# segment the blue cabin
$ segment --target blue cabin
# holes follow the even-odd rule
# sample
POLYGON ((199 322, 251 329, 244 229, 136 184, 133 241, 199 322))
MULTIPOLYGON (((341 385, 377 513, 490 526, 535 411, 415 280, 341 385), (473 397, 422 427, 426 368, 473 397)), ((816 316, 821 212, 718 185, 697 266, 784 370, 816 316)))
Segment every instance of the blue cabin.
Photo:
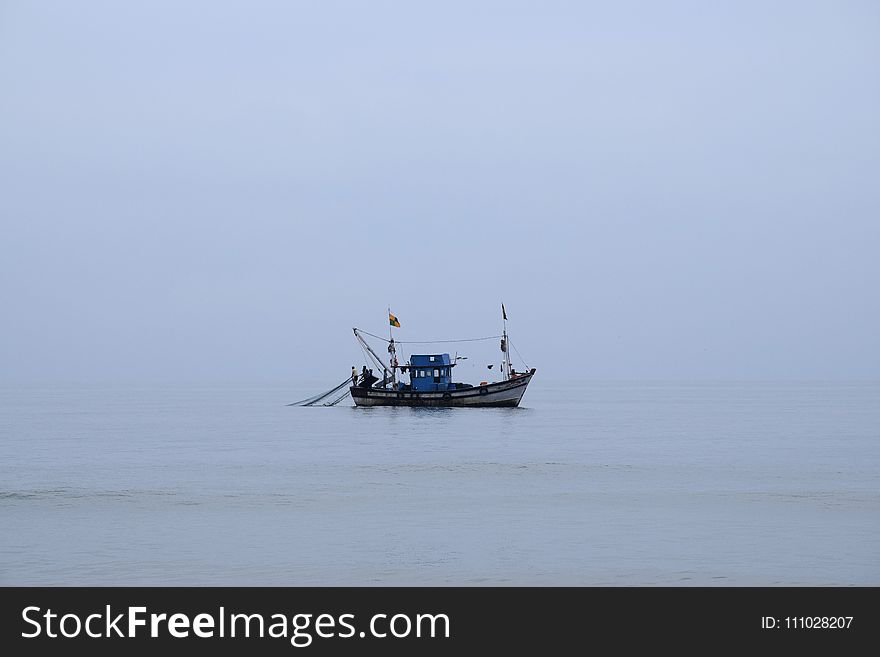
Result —
POLYGON ((412 390, 419 392, 443 391, 455 388, 451 383, 451 370, 454 365, 451 361, 449 354, 437 354, 433 355, 411 355, 409 370, 412 390))

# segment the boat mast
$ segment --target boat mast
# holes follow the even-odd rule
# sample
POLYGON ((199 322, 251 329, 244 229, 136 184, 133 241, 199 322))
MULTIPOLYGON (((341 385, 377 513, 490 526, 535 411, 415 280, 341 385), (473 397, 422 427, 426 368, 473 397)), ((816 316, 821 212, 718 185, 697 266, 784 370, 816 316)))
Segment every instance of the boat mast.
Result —
POLYGON ((360 343, 369 353, 374 359, 377 365, 385 369, 389 369, 377 354, 373 350, 370 346, 362 337, 359 332, 357 328, 353 328, 353 331, 356 338, 360 343))
POLYGON ((507 320, 506 311, 502 302, 503 328, 503 334, 501 342, 501 348, 504 355, 503 366, 503 372, 506 380, 510 379, 511 370, 511 366, 509 354, 509 343, 506 328, 506 322, 507 320))
POLYGON ((396 375, 397 361, 395 344, 393 338, 391 319, 390 304, 387 309, 389 320, 389 344, 388 348, 390 365, 390 370, 392 378, 392 387, 396 387, 396 375))

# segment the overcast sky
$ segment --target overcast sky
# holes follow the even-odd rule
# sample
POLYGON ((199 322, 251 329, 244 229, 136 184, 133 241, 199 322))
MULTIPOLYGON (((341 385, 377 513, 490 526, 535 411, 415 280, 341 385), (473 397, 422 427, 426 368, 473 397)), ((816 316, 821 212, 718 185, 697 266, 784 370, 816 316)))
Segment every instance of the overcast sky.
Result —
MULTIPOLYGON (((876 2, 223 2, 45 2, 0 2, 0 381, 338 381, 363 360, 349 330, 355 325, 384 335, 388 303, 402 322, 399 339, 480 337, 501 332, 500 302, 506 303, 514 345, 549 379, 880 379, 880 5, 876 2)), ((484 360, 501 356, 494 341, 484 360)))

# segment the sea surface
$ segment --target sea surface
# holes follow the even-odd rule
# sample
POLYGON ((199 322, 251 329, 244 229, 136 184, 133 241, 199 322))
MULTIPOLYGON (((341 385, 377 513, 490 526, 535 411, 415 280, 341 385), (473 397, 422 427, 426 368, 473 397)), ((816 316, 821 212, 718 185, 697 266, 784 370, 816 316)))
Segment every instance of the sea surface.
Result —
POLYGON ((0 389, 0 585, 780 585, 880 585, 880 384, 646 384, 598 383, 563 385, 543 380, 538 372, 519 409, 376 409, 288 407, 284 405, 323 389, 286 386, 23 386, 0 389))

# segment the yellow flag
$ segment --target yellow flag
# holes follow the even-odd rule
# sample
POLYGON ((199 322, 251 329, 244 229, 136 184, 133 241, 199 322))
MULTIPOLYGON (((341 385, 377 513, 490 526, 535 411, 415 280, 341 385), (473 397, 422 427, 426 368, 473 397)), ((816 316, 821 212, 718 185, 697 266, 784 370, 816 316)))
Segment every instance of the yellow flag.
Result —
POLYGON ((399 321, 396 317, 396 316, 390 313, 389 314, 389 321, 391 326, 398 327, 398 328, 401 326, 399 321))

